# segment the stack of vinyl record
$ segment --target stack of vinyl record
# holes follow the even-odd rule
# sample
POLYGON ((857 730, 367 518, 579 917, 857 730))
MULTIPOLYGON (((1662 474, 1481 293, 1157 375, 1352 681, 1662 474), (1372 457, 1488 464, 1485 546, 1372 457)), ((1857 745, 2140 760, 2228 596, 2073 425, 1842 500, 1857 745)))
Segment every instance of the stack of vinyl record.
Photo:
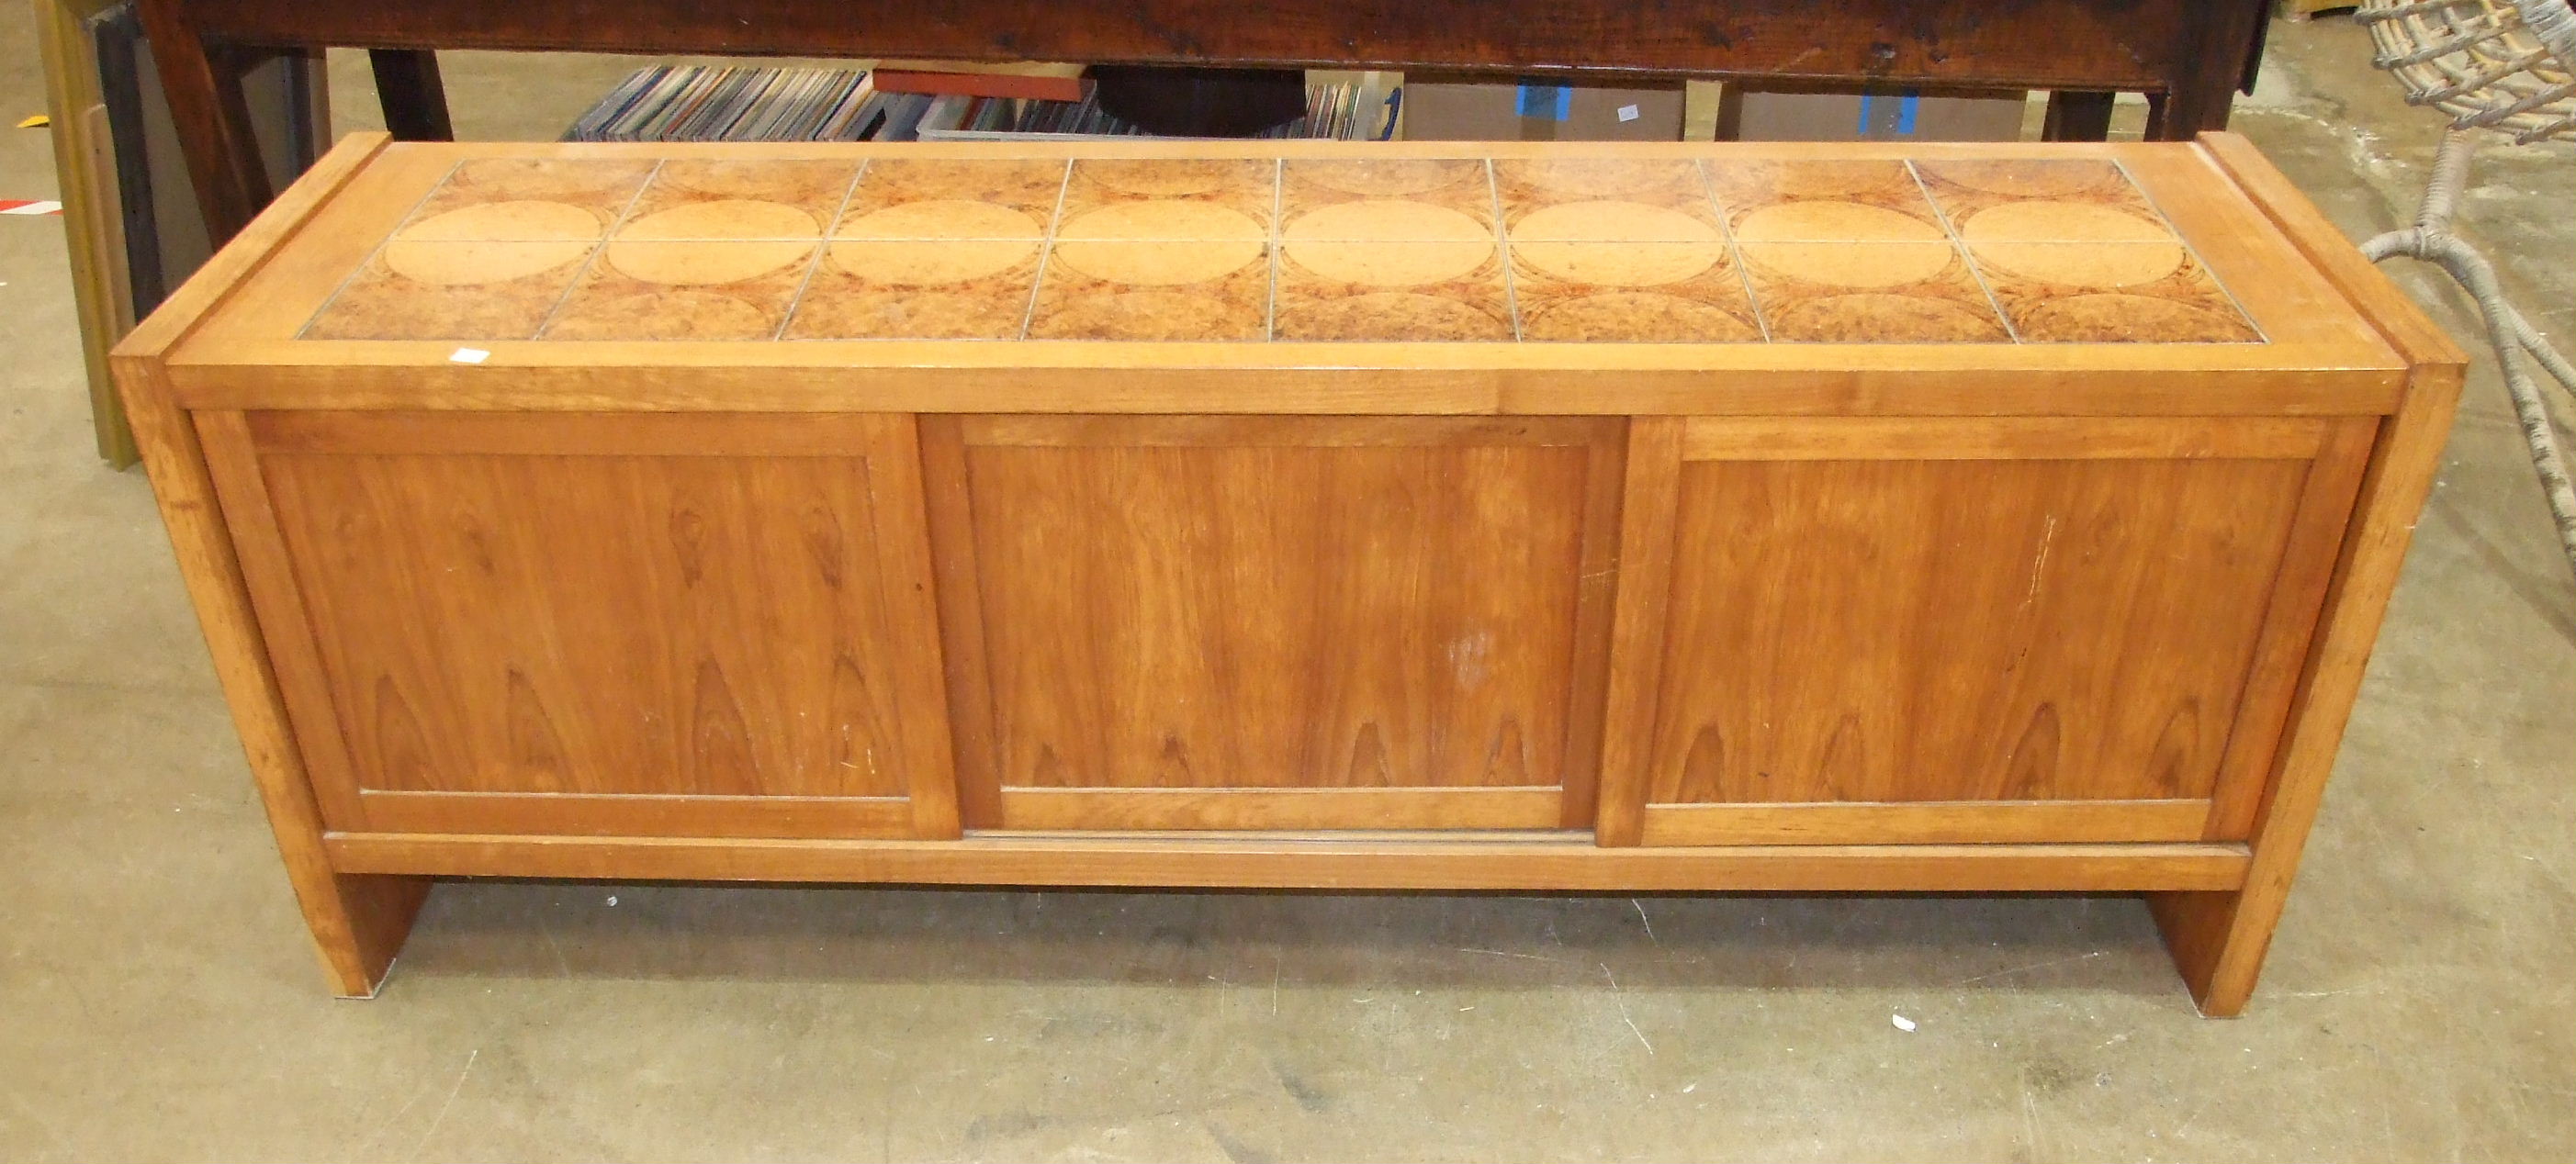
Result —
MULTIPOLYGON (((1000 140, 1065 137, 1142 136, 1144 131, 1101 110, 1089 82, 1057 77, 709 66, 662 66, 638 70, 567 130, 566 141, 655 142, 716 141, 1000 140)), ((1392 97, 1382 114, 1355 84, 1310 86, 1307 116, 1257 135, 1266 138, 1382 139, 1392 121, 1392 97)))
POLYGON ((745 141, 785 142, 866 140, 883 113, 866 71, 716 66, 658 66, 634 73, 573 124, 563 137, 568 141, 631 142, 745 141))

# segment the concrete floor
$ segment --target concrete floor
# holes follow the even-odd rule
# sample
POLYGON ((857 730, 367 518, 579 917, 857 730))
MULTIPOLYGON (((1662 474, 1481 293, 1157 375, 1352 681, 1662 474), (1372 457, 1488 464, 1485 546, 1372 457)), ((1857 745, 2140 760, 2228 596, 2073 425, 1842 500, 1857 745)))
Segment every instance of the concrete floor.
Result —
MULTIPOLYGON (((382 999, 364 1004, 325 998, 143 481, 92 459, 58 220, 0 217, 0 1159, 189 1159, 1841 1159, 2566 1159, 2576 1135, 2576 602, 2495 379, 2479 370, 2411 559, 2264 986, 2243 1021, 2195 1018, 2137 901, 2125 898, 1579 898, 948 892, 497 883, 442 886, 382 999)), ((2366 66, 2367 43, 2345 23, 2277 26, 2264 91, 2237 120, 2351 232, 2383 228, 2405 215, 2437 130, 2366 66)), ((2466 213, 2541 326, 2567 334, 2576 297, 2576 150, 2500 151, 2466 213)), ((448 78, 466 136, 549 136, 628 64, 456 54, 448 78)), ((54 182, 45 134, 0 129, 0 197, 47 197, 54 182)), ((0 21, 0 114, 42 108, 36 59, 24 21, 0 21)), ((371 115, 361 68, 339 61, 344 129, 371 115)), ((2460 337, 2474 339, 2459 297, 2408 276, 2460 337)))

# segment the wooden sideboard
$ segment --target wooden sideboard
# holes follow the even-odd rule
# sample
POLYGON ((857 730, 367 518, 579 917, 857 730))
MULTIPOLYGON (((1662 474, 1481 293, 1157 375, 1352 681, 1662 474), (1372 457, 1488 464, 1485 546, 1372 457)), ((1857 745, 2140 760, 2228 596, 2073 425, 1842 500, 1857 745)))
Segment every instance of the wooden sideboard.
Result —
POLYGON ((2204 1012, 2235 1014, 2248 998, 2455 404, 2462 356, 2238 137, 2193 143, 1942 147, 1260 143, 763 147, 342 144, 120 348, 116 361, 155 485, 296 887, 340 993, 371 994, 433 877, 492 875, 983 884, 1426 889, 2144 891, 2204 1012))

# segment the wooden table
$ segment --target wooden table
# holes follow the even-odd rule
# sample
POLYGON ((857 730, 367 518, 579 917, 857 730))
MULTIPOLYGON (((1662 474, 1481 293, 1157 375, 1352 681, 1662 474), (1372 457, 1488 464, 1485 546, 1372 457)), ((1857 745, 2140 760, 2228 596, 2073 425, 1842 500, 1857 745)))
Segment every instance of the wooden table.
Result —
POLYGON ((2147 145, 1801 146, 1226 142, 753 147, 393 144, 374 134, 345 142, 119 348, 116 370, 281 845, 338 990, 372 992, 432 875, 1312 888, 2145 891, 2204 1010, 2233 1014, 2251 990, 2458 394, 2462 356, 2241 138, 2147 145))
POLYGON ((1530 75, 1655 75, 1848 83, 1923 89, 2051 89, 2050 139, 2101 139, 2109 125, 2113 91, 2144 91, 2152 104, 2149 138, 2179 140, 2226 124, 2233 93, 2253 80, 2269 0, 1675 0, 1655 5, 1623 0, 1061 0, 1037 6, 1020 0, 730 0, 411 0, 357 4, 342 0, 142 0, 145 22, 212 235, 229 238, 271 195, 250 147, 236 76, 261 51, 369 48, 388 128, 400 139, 446 140, 451 130, 433 51, 440 48, 1068 61, 1103 63, 1474 69, 1530 75))

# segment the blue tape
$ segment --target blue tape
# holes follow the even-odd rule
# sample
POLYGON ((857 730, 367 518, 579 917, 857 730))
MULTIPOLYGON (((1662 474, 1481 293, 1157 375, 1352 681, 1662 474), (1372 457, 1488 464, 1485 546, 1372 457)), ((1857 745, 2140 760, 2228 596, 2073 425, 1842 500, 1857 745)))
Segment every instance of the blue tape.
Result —
POLYGON ((1524 83, 1518 85, 1518 116, 1542 118, 1558 122, 1570 121, 1572 91, 1570 87, 1524 83))

